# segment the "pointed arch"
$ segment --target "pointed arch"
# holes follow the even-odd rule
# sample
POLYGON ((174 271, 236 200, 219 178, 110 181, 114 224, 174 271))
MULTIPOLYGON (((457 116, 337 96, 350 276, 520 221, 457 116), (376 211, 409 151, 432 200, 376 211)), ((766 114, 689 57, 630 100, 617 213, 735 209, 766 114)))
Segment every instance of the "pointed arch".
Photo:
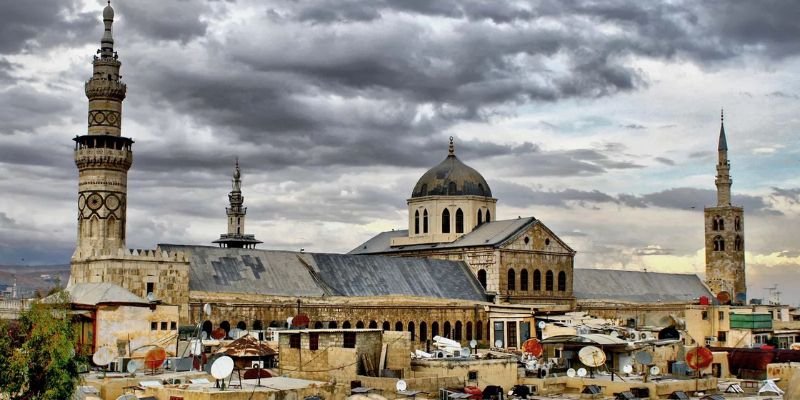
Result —
POLYGON ((529 278, 527 269, 522 269, 520 272, 520 290, 523 291, 528 291, 529 289, 529 278))
POLYGON ((467 341, 471 341, 473 338, 473 325, 472 321, 467 321, 466 326, 466 339, 467 341))
POLYGON ((113 216, 115 215, 110 215, 107 220, 107 229, 106 236, 112 238, 116 238, 118 235, 118 228, 117 219, 113 216))
POLYGON ((553 291, 554 283, 554 275, 552 270, 548 270, 546 273, 545 278, 545 290, 548 291, 553 291))
POLYGON ((338 327, 338 325, 336 321, 330 321, 328 325, 329 330, 330 329, 334 329, 338 327))
POLYGON ((408 325, 408 329, 407 329, 410 334, 410 339, 411 341, 415 341, 415 325, 413 321, 409 321, 408 325))
POLYGON ((419 234, 420 232, 420 215, 419 210, 417 210, 415 211, 414 220, 414 234, 419 234))
POLYGON ((490 210, 486 210, 485 218, 485 222, 487 223, 491 222, 491 214, 490 210))
POLYGON ((533 290, 536 291, 541 291, 541 272, 537 269, 535 269, 533 273, 533 290))
POLYGON ((419 330, 419 339, 422 343, 423 342, 427 341, 428 338, 427 333, 427 325, 425 321, 421 321, 420 323, 419 330))
POLYGON ((423 212, 423 233, 428 233, 429 229, 428 228, 428 214, 427 209, 424 209, 423 212))
POLYGON ((486 289, 487 285, 487 275, 486 270, 482 269, 480 269, 477 275, 479 282, 484 289, 486 289))
POLYGON ((315 321, 314 328, 317 329, 323 329, 324 325, 322 321, 317 321, 316 323, 315 321))
POLYGON ((510 268, 507 273, 507 290, 510 291, 515 291, 516 289, 516 276, 515 272, 513 268, 510 268))
POLYGON ((457 341, 461 341, 462 340, 463 332, 462 334, 463 330, 462 322, 459 320, 457 320, 454 325, 453 339, 457 341))
POLYGON ((477 213, 477 222, 476 226, 480 226, 483 222, 483 218, 482 211, 480 208, 477 213))
POLYGON ((464 215, 463 211, 459 208, 456 210, 455 219, 455 227, 456 233, 464 233, 464 215))
POLYGON ((725 243, 724 239, 720 236, 716 236, 713 240, 713 245, 714 251, 725 251, 725 243))
POLYGON ((445 208, 442 213, 442 233, 450 233, 450 214, 449 209, 445 208))
POLYGON ((557 287, 559 292, 565 292, 566 290, 566 274, 564 271, 560 271, 558 274, 557 287))

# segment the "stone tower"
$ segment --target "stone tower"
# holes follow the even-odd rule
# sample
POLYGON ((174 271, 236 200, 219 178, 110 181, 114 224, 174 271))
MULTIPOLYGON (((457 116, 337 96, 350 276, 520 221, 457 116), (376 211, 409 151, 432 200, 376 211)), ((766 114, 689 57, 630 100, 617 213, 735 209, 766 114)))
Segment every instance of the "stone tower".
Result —
POLYGON ((233 174, 232 189, 228 196, 230 206, 226 208, 226 212, 228 219, 227 223, 228 227, 226 234, 222 234, 219 239, 212 243, 218 243, 220 247, 239 248, 253 248, 262 242, 255 239, 254 235, 244 233, 245 225, 245 220, 247 208, 242 206, 244 200, 241 190, 241 172, 237 158, 233 174))
POLYGON ((735 303, 746 303, 746 283, 744 249, 744 227, 743 208, 731 204, 731 181, 727 142, 724 127, 724 115, 722 115, 718 146, 718 162, 716 168, 717 172, 715 182, 717 189, 717 206, 706 207, 704 211, 705 228, 706 282, 711 290, 722 300, 728 299, 735 303))
POLYGON ((127 173, 132 164, 132 140, 121 135, 121 119, 122 103, 126 95, 126 86, 121 80, 119 59, 113 47, 112 27, 114 11, 110 3, 103 11, 104 32, 99 49, 93 61, 93 75, 85 84, 85 93, 89 101, 88 112, 88 131, 86 135, 75 137, 74 159, 79 172, 78 201, 78 232, 77 251, 85 253, 109 254, 125 247, 127 192, 127 173))

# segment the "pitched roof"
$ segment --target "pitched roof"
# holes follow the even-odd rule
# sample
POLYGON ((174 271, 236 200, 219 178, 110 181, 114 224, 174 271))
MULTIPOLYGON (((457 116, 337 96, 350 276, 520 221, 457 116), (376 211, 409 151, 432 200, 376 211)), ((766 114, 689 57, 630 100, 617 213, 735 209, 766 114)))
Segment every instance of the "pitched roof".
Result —
POLYGON ((532 225, 540 222, 533 217, 500 220, 482 224, 474 230, 462 236, 454 242, 447 243, 425 244, 391 247, 391 238, 408 236, 408 230, 389 231, 380 233, 352 250, 347 254, 374 254, 398 252, 404 252, 412 250, 423 250, 435 248, 453 248, 483 246, 498 246, 513 238, 532 225))
POLYGON ((161 244, 161 250, 186 252, 190 257, 189 290, 230 293, 246 293, 281 296, 369 296, 402 295, 478 301, 485 301, 485 292, 464 262, 419 258, 402 258, 368 255, 353 255, 310 253, 252 249, 220 248, 205 246, 190 246, 161 244))
POLYGON ((115 284, 109 283, 75 283, 65 288, 65 291, 69 293, 72 304, 89 305, 94 306, 105 303, 124 304, 149 305, 148 301, 115 284))
POLYGON ((650 272, 599 269, 581 269, 575 268, 573 274, 573 294, 579 300, 608 300, 638 303, 663 302, 684 302, 693 301, 702 296, 713 297, 710 291, 698 276, 693 274, 660 273, 650 272))

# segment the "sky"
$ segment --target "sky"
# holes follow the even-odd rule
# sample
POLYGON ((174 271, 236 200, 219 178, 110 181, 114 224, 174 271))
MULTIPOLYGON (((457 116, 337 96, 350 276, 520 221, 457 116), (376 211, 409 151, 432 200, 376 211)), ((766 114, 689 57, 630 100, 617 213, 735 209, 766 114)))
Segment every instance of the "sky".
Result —
MULTIPOLYGON (((316 0, 117 1, 114 37, 128 91, 123 107, 123 135, 134 138, 134 164, 128 182, 128 248, 152 248, 159 243, 209 244, 226 230, 225 209, 235 157, 240 157, 248 231, 264 242, 262 248, 345 253, 380 231, 408 228, 406 202, 417 179, 446 156, 449 135, 454 137, 457 157, 483 174, 497 200, 498 219, 535 216, 577 251, 575 267, 704 274, 703 207, 716 204, 714 181, 720 110, 724 108, 735 204, 745 207, 745 241, 749 297, 767 297, 767 287, 777 284, 784 302, 799 304, 800 239, 800 113, 800 1, 586 1, 316 0)), ((106 2, 91 0, 0 1, 0 264, 67 264, 76 242, 77 172, 72 157, 73 137, 86 133, 87 100, 82 90, 102 34, 101 11, 106 2)))

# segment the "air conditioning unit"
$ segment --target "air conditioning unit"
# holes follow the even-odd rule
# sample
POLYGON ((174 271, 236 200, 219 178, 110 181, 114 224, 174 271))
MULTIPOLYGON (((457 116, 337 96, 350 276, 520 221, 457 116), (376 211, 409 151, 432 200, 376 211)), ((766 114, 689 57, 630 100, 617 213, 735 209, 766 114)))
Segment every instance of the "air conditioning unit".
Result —
POLYGON ((705 344, 706 346, 710 346, 712 343, 716 341, 716 337, 712 336, 708 336, 706 337, 705 338, 705 344))
POLYGON ((264 367, 264 362, 262 361, 252 361, 251 364, 251 368, 254 369, 258 368, 263 369, 264 367))

